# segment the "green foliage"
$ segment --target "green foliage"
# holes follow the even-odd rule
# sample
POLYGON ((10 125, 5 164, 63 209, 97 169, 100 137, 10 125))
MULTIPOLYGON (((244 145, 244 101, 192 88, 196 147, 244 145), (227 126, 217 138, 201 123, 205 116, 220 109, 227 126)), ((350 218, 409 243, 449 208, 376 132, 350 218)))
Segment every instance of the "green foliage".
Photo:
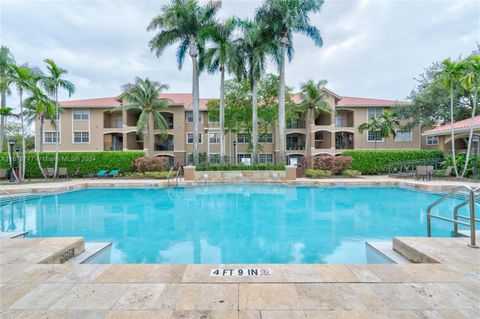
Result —
POLYGON ((360 171, 363 174, 371 175, 384 173, 388 172, 388 163, 393 162, 412 160, 429 159, 443 159, 444 153, 438 150, 406 150, 372 151, 351 150, 353 151, 346 151, 342 152, 342 155, 347 156, 351 156, 353 159, 351 169, 360 171))
MULTIPOLYGON (((6 137, 4 141, 3 149, 7 150, 8 144, 8 140, 12 139, 16 141, 16 147, 21 147, 22 139, 22 131, 20 122, 16 121, 9 121, 5 126, 5 131, 4 133, 6 137)), ((25 144, 26 150, 32 150, 35 145, 34 135, 30 128, 26 126, 25 131, 25 144)))
MULTIPOLYGON (((465 165, 465 154, 457 154, 455 158, 456 158, 456 162, 458 170, 462 171, 465 165)), ((473 177, 474 169, 474 157, 472 156, 469 160, 468 167, 466 172, 465 177, 473 177)), ((445 156, 444 160, 441 164, 442 168, 446 169, 449 166, 453 166, 452 155, 450 154, 445 154, 445 156)), ((478 158, 477 161, 477 165, 479 172, 480 170, 480 158, 478 158)))
MULTIPOLYGON (((144 156, 144 152, 138 151, 119 151, 117 152, 63 152, 59 154, 59 167, 66 167, 70 175, 75 173, 79 169, 78 175, 80 176, 95 173, 102 169, 119 169, 121 173, 129 172, 133 172, 133 163, 136 158, 144 156)), ((42 177, 38 167, 35 153, 31 152, 26 154, 26 177, 33 178, 42 177)), ((40 156, 41 163, 43 168, 54 168, 55 152, 42 152, 40 156)), ((0 168, 9 168, 7 153, 0 153, 0 168)), ((18 165, 18 157, 15 161, 15 166, 18 165)))
POLYGON ((331 176, 332 174, 332 172, 328 170, 314 169, 307 169, 306 171, 305 169, 304 175, 309 178, 317 178, 331 176))
POLYGON ((341 175, 346 176, 353 177, 360 176, 363 174, 360 171, 352 169, 348 169, 344 170, 341 174, 341 175))
POLYGON ((196 171, 266 171, 271 170, 280 171, 285 170, 285 165, 279 164, 267 164, 245 165, 232 165, 229 164, 225 165, 196 165, 196 171))
POLYGON ((122 177, 130 178, 134 179, 143 178, 164 179, 168 179, 169 172, 167 171, 157 172, 159 171, 156 171, 152 172, 142 172, 144 173, 138 172, 134 172, 130 173, 130 172, 123 174, 122 177))

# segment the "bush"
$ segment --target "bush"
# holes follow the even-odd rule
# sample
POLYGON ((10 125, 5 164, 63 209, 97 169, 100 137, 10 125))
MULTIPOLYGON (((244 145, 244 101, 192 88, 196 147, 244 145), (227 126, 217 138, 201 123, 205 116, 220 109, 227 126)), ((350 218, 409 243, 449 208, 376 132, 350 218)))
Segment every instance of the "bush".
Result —
POLYGON ((147 172, 149 171, 145 172, 140 172, 126 173, 124 176, 124 177, 129 178, 144 178, 163 179, 167 179, 169 172, 167 171, 160 171, 162 172, 157 171, 147 172))
POLYGON ((223 165, 196 165, 196 171, 242 171, 242 170, 246 171, 259 170, 259 171, 274 170, 278 171, 285 170, 285 165, 281 164, 266 164, 244 165, 236 165, 227 164, 223 165))
POLYGON ((304 173, 306 177, 311 178, 318 178, 322 177, 331 176, 332 174, 332 172, 328 170, 314 169, 306 169, 304 173))
POLYGON ((411 160, 434 159, 443 160, 444 155, 442 151, 438 150, 403 150, 373 151, 368 151, 354 150, 352 151, 344 151, 341 155, 350 156, 353 158, 351 168, 359 171, 363 174, 369 175, 385 173, 388 172, 388 163, 411 160))
MULTIPOLYGON (((144 151, 114 151, 110 152, 59 152, 59 163, 58 167, 66 167, 71 177, 78 171, 78 176, 95 173, 102 169, 112 170, 113 169, 119 169, 121 173, 133 172, 133 163, 136 158, 144 156, 144 151)), ((36 155, 33 151, 26 154, 26 178, 38 178, 42 176, 38 167, 36 155)), ((43 168, 54 168, 55 152, 44 152, 39 154, 41 163, 43 168)), ((9 168, 7 153, 0 153, 0 168, 9 168)), ((18 166, 18 157, 15 160, 15 166, 18 166)))
POLYGON ((345 169, 347 170, 342 171, 342 175, 344 176, 348 176, 352 177, 361 176, 361 172, 357 170, 349 169, 345 169))
MULTIPOLYGON (((460 176, 463 171, 465 165, 466 155, 467 154, 456 154, 456 160, 457 168, 459 175, 460 176)), ((467 171, 465 175, 465 177, 473 177, 474 169, 474 155, 472 154, 469 158, 468 166, 467 171)), ((441 167, 445 169, 449 166, 453 166, 452 155, 450 154, 445 154, 445 156, 444 160, 441 164, 441 167)), ((476 166, 480 168, 480 163, 479 162, 476 166)), ((455 175, 454 171, 452 171, 452 174, 455 175)))
POLYGON ((168 159, 164 157, 140 157, 135 159, 134 164, 133 164, 136 171, 141 173, 148 172, 158 172, 165 171, 167 167, 168 163, 168 159))
POLYGON ((340 156, 323 155, 315 157, 313 165, 314 169, 319 169, 329 171, 333 174, 336 175, 350 167, 352 162, 352 157, 346 156, 340 156))

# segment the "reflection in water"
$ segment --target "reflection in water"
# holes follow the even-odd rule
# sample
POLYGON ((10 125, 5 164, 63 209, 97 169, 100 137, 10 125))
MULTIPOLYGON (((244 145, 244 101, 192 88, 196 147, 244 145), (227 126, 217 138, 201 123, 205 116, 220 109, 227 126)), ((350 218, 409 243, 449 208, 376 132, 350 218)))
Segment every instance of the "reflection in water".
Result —
MULTIPOLYGON (((3 207, 0 221, 2 231, 14 231, 27 230, 30 237, 63 236, 83 236, 90 242, 112 241, 111 258, 113 263, 365 263, 365 240, 389 240, 394 236, 426 236, 425 208, 439 196, 432 194, 396 188, 334 188, 296 187, 276 185, 211 185, 196 187, 157 189, 90 189, 49 196, 3 207)), ((451 224, 439 222, 433 224, 434 236, 450 236, 451 224)), ((457 200, 452 200, 443 204, 452 207, 457 200)), ((448 212, 444 205, 438 211, 448 212)))

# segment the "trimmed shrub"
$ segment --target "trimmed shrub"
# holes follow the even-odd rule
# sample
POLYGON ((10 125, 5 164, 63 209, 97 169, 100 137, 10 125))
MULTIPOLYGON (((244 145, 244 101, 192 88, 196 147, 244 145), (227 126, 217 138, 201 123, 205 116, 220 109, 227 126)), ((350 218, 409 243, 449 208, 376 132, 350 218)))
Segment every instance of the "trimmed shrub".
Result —
POLYGON ((344 176, 348 176, 352 177, 361 176, 361 172, 357 170, 349 169, 345 169, 347 170, 342 171, 342 175, 344 176))
MULTIPOLYGON (((457 169, 460 176, 463 171, 465 165, 466 155, 467 154, 456 154, 455 158, 456 158, 457 169)), ((473 177, 474 171, 474 163, 475 159, 473 154, 471 154, 469 158, 468 166, 467 171, 465 175, 465 177, 473 177)), ((442 168, 446 169, 449 166, 453 166, 452 155, 450 154, 445 154, 445 156, 444 160, 441 164, 442 168)), ((455 175, 454 171, 452 171, 452 174, 455 175)), ((480 164, 477 164, 478 167, 480 167, 480 164)))
POLYGON ((167 179, 169 172, 167 171, 153 171, 151 172, 140 172, 126 173, 124 176, 124 177, 129 178, 144 178, 163 179, 167 179))
POLYGON ((331 176, 332 174, 332 172, 328 170, 314 169, 307 169, 306 171, 305 169, 304 175, 309 178, 317 178, 331 176))
POLYGON ((323 155, 315 157, 313 165, 314 169, 319 169, 329 171, 333 174, 336 175, 350 167, 352 163, 352 157, 346 156, 340 156, 323 155))
POLYGON ((367 175, 380 174, 388 172, 388 163, 395 162, 412 160, 433 159, 443 160, 444 156, 443 152, 439 150, 403 150, 373 151, 351 150, 353 151, 344 151, 342 155, 353 157, 351 168, 367 175))
POLYGON ((253 171, 257 170, 261 171, 274 170, 278 171, 285 170, 285 165, 281 164, 267 164, 245 165, 235 165, 228 164, 224 165, 196 165, 196 171, 243 171, 241 170, 248 171, 253 171))
POLYGON ((133 164, 136 171, 141 173, 148 172, 158 172, 165 171, 167 167, 168 163, 168 159, 163 157, 140 157, 135 159, 134 164, 133 164))
MULTIPOLYGON (((112 170, 113 169, 119 169, 120 173, 133 172, 133 164, 135 159, 145 155, 143 151, 111 151, 107 152, 59 152, 59 162, 58 167, 66 167, 70 176, 72 176, 78 171, 78 176, 95 173, 102 169, 112 170)), ((36 153, 30 152, 26 154, 26 178, 35 178, 42 177, 37 163, 36 153)), ((43 168, 54 168, 55 152, 44 152, 39 154, 41 163, 43 168)), ((7 153, 0 153, 0 168, 10 168, 7 153)), ((18 164, 18 157, 14 161, 16 167, 18 164)))

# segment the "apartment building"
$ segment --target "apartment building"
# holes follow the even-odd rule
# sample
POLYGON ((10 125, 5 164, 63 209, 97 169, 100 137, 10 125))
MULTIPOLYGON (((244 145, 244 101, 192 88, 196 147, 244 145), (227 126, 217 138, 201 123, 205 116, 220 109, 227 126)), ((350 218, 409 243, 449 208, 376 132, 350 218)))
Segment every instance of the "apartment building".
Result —
MULTIPOLYGON (((395 138, 381 139, 368 132, 360 134, 357 127, 373 116, 379 116, 384 108, 389 108, 398 103, 397 101, 365 98, 341 97, 326 89, 330 95, 328 102, 335 112, 320 114, 311 124, 302 119, 287 122, 286 137, 286 152, 288 162, 301 159, 306 153, 306 147, 310 148, 312 156, 323 154, 336 155, 347 149, 373 150, 376 144, 377 149, 417 149, 421 147, 420 132, 417 127, 408 132, 399 132, 395 138), (311 128, 310 143, 306 145, 306 128, 309 124, 311 128)), ((119 151, 144 150, 144 141, 136 135, 136 125, 139 114, 133 111, 119 111, 123 101, 115 97, 60 102, 62 109, 59 120, 59 136, 56 136, 54 128, 46 121, 43 137, 39 135, 40 129, 38 120, 36 124, 36 144, 43 138, 44 151, 53 151, 58 137, 60 151, 119 151)), ((154 143, 153 156, 166 156, 171 164, 185 165, 189 160, 193 151, 193 117, 191 93, 161 94, 160 98, 169 100, 169 106, 162 114, 169 124, 168 135, 161 135, 158 130, 153 131, 154 143)), ((200 152, 205 152, 211 161, 218 160, 220 151, 219 123, 209 121, 207 111, 207 99, 200 99, 200 129, 199 142, 200 152)), ((225 139, 225 148, 226 156, 239 163, 250 157, 247 134, 241 133, 227 133, 225 139)), ((277 127, 272 131, 262 135, 260 139, 259 161, 263 163, 275 161, 279 154, 279 136, 277 127)), ((294 95, 294 103, 300 103, 300 95, 294 95)))

